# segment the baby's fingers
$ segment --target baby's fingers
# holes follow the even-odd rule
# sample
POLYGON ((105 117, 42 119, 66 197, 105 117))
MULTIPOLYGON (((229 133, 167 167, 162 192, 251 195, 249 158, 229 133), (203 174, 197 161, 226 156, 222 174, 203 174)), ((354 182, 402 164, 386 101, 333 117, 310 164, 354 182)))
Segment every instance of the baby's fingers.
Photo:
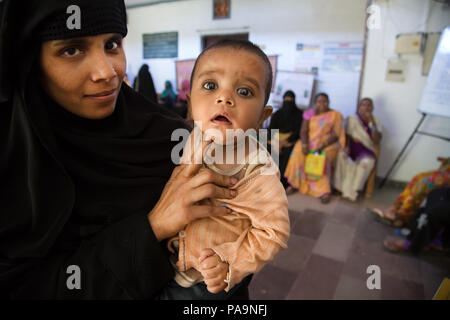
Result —
POLYGON ((206 248, 202 250, 199 258, 199 263, 202 263, 206 258, 211 256, 215 254, 215 252, 213 250, 209 248, 206 248))
POLYGON ((220 263, 220 259, 217 257, 213 255, 208 257, 201 262, 200 265, 201 270, 206 270, 214 268, 220 263))
POLYGON ((205 279, 205 283, 207 286, 208 291, 212 293, 217 293, 223 290, 227 287, 227 283, 223 280, 225 279, 223 274, 220 274, 212 278, 207 278, 205 279))
POLYGON ((216 294, 224 290, 227 286, 227 284, 223 282, 224 283, 222 283, 218 285, 207 285, 207 290, 211 293, 216 294))

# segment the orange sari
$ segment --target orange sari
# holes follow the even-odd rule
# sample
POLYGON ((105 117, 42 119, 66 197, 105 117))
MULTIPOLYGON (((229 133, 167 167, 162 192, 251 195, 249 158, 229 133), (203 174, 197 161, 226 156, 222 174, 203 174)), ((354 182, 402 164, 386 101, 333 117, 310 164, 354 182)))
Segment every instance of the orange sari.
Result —
POLYGON ((330 181, 331 174, 338 152, 345 147, 345 129, 343 126, 343 116, 337 111, 332 110, 318 115, 313 115, 309 120, 309 126, 308 130, 309 140, 309 149, 315 149, 334 133, 338 137, 338 141, 328 146, 323 150, 326 155, 326 164, 324 176, 318 180, 307 177, 304 170, 306 156, 302 153, 302 144, 301 139, 297 141, 290 156, 285 172, 285 176, 291 186, 297 189, 303 194, 307 194, 316 197, 321 197, 331 192, 330 181))
POLYGON ((416 175, 396 200, 393 205, 395 209, 396 215, 402 218, 403 221, 409 222, 417 211, 422 203, 430 192, 435 189, 447 186, 450 186, 450 159, 446 159, 438 170, 429 171, 416 175))

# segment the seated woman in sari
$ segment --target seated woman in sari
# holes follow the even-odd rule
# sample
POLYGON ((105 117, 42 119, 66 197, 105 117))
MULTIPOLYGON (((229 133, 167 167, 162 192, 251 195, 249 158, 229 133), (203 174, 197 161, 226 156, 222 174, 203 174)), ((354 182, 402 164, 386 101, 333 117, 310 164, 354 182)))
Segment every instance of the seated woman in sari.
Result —
MULTIPOLYGON (((304 112, 300 136, 301 138, 295 145, 292 152, 285 171, 285 176, 289 183, 292 190, 297 189, 303 194, 308 194, 321 199, 322 203, 329 203, 331 195, 330 179, 337 153, 345 147, 345 132, 343 126, 343 116, 337 111, 329 109, 329 99, 327 94, 323 93, 316 94, 314 101, 315 108, 304 112), (326 159, 324 172, 321 177, 313 177, 305 173, 305 164, 306 156, 313 150, 325 153, 326 159)), ((290 189, 286 191, 290 194, 290 189)))
POLYGON ((429 171, 420 173, 413 177, 413 178, 391 206, 384 210, 378 208, 368 209, 369 213, 373 215, 375 219, 385 224, 398 228, 406 226, 411 220, 419 209, 423 202, 432 190, 444 187, 450 187, 450 158, 437 157, 437 160, 441 163, 440 167, 436 170, 429 171))
POLYGON ((380 125, 379 120, 372 115, 373 109, 373 101, 369 98, 365 98, 360 101, 356 115, 352 115, 348 117, 346 126, 347 140, 347 145, 346 152, 340 152, 337 158, 334 179, 334 185, 336 189, 342 192, 342 197, 355 201, 358 195, 358 191, 362 190, 375 164, 376 158, 376 149, 380 142, 381 138, 380 125))

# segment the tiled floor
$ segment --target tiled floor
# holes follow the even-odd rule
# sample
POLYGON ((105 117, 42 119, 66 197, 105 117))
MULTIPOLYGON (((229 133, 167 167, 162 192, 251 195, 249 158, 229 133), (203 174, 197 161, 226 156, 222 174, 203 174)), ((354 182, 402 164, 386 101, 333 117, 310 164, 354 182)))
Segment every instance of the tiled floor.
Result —
POLYGON ((382 241, 387 236, 395 236, 393 228, 377 223, 364 209, 368 207, 385 208, 393 202, 401 190, 386 186, 382 189, 376 189, 371 199, 359 199, 355 204, 335 196, 329 204, 323 206, 318 199, 296 193, 288 197, 291 226, 291 236, 288 243, 288 248, 277 255, 275 259, 254 276, 250 286, 250 299, 294 300, 303 299, 431 299, 445 276, 450 278, 450 258, 425 254, 414 256, 393 254, 383 250, 382 241), (381 277, 381 289, 368 289, 367 282, 372 273, 367 273, 367 268, 371 265, 379 266, 381 277))

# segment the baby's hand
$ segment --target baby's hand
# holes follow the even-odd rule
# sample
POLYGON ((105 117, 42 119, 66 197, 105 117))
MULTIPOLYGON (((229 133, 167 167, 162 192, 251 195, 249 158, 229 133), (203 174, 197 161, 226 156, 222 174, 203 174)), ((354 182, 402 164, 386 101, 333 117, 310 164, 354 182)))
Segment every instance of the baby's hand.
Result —
POLYGON ((227 274, 229 267, 227 263, 221 261, 220 257, 210 248, 207 248, 202 250, 199 260, 200 264, 200 271, 204 279, 204 281, 207 286, 208 291, 215 294, 220 292, 225 289, 228 285, 223 281, 227 278, 227 274))

